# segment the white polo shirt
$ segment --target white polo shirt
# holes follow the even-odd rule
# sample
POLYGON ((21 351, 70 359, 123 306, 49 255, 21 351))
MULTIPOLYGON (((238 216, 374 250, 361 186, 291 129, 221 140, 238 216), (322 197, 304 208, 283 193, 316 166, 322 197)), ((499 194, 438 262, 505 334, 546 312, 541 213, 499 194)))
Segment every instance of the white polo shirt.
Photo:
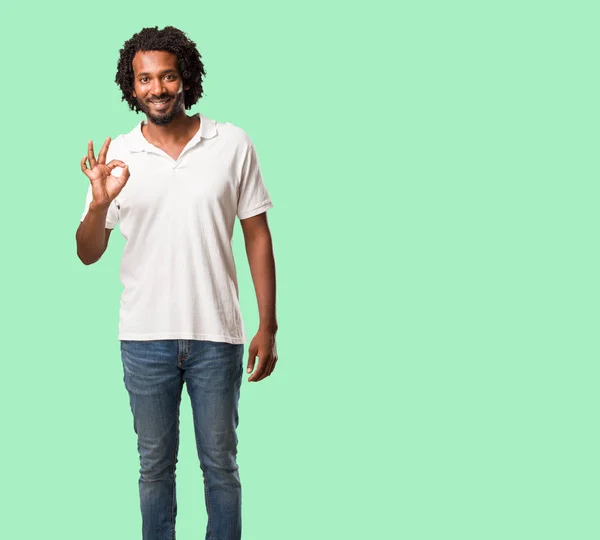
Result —
MULTIPOLYGON (((244 130, 230 123, 220 123, 196 113, 201 121, 200 128, 176 160, 147 141, 141 131, 142 121, 128 134, 120 135, 112 141, 106 160, 119 159, 129 165, 130 177, 122 191, 110 205, 106 220, 106 228, 113 229, 117 222, 126 241, 121 262, 120 276, 123 287, 120 303, 119 340, 189 339, 217 341, 239 344, 247 342, 239 305, 237 277, 231 243, 235 218, 244 219, 266 211, 273 206, 263 181, 255 149, 251 140, 244 130)), ((91 185, 88 190, 82 221, 87 213, 92 198, 91 185)), ((115 168, 113 175, 121 175, 122 168, 115 168)))

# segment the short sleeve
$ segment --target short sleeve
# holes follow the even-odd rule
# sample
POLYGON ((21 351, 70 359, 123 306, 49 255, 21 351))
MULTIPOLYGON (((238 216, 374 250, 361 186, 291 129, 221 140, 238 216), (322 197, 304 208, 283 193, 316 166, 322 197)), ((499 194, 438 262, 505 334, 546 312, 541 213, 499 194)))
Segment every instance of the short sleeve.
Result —
POLYGON ((245 219, 260 214, 273 206, 262 177, 258 160, 254 146, 250 140, 246 153, 243 164, 238 196, 237 215, 239 219, 245 219))
MULTIPOLYGON (((118 221, 119 220, 117 203, 115 198, 111 203, 108 210, 106 219, 106 223, 105 228, 109 229, 113 229, 118 221)), ((91 185, 89 185, 85 203, 85 208, 80 220, 83 221, 89 210, 89 206, 93 198, 91 185)))

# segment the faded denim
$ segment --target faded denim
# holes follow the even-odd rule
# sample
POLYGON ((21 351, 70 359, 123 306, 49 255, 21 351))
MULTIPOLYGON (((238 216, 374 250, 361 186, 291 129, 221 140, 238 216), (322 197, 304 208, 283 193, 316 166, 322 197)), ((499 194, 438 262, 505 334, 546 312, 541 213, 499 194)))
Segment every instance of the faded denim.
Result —
POLYGON ((124 373, 124 382, 129 395, 140 459, 139 489, 143 540, 174 540, 177 509, 175 473, 179 441, 179 409, 184 382, 191 401, 197 450, 204 481, 205 501, 208 518, 205 540, 241 540, 241 486, 236 458, 237 450, 238 403, 243 371, 243 344, 192 340, 123 341, 120 346, 124 373))

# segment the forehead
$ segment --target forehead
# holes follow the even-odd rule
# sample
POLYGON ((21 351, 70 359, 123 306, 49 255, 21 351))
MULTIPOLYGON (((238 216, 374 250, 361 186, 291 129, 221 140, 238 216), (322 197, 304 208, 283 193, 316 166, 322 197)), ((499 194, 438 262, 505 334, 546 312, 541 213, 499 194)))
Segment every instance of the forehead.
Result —
POLYGON ((173 69, 178 70, 177 60, 177 56, 173 53, 166 51, 154 50, 156 51, 137 51, 132 61, 134 73, 139 73, 144 72, 148 73, 157 72, 169 69, 173 69))

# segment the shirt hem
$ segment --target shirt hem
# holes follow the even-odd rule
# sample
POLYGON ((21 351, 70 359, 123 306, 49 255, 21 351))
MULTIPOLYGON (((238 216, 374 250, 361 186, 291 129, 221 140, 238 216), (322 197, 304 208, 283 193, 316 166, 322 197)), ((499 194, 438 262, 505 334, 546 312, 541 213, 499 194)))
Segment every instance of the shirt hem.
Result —
POLYGON ((247 341, 245 336, 229 336, 209 334, 179 333, 140 334, 119 333, 118 340, 145 341, 159 340, 176 339, 201 340, 220 342, 224 342, 234 344, 243 344, 247 341))
POLYGON ((238 214, 238 219, 246 219, 254 216, 264 212, 269 209, 273 208, 273 204, 270 200, 260 206, 253 209, 245 212, 241 214, 238 214))
MULTIPOLYGON (((110 230, 114 230, 115 226, 116 228, 116 223, 114 224, 109 224, 107 221, 105 224, 105 228, 110 230)), ((83 223, 85 216, 81 218, 80 217, 80 222, 83 223)))

